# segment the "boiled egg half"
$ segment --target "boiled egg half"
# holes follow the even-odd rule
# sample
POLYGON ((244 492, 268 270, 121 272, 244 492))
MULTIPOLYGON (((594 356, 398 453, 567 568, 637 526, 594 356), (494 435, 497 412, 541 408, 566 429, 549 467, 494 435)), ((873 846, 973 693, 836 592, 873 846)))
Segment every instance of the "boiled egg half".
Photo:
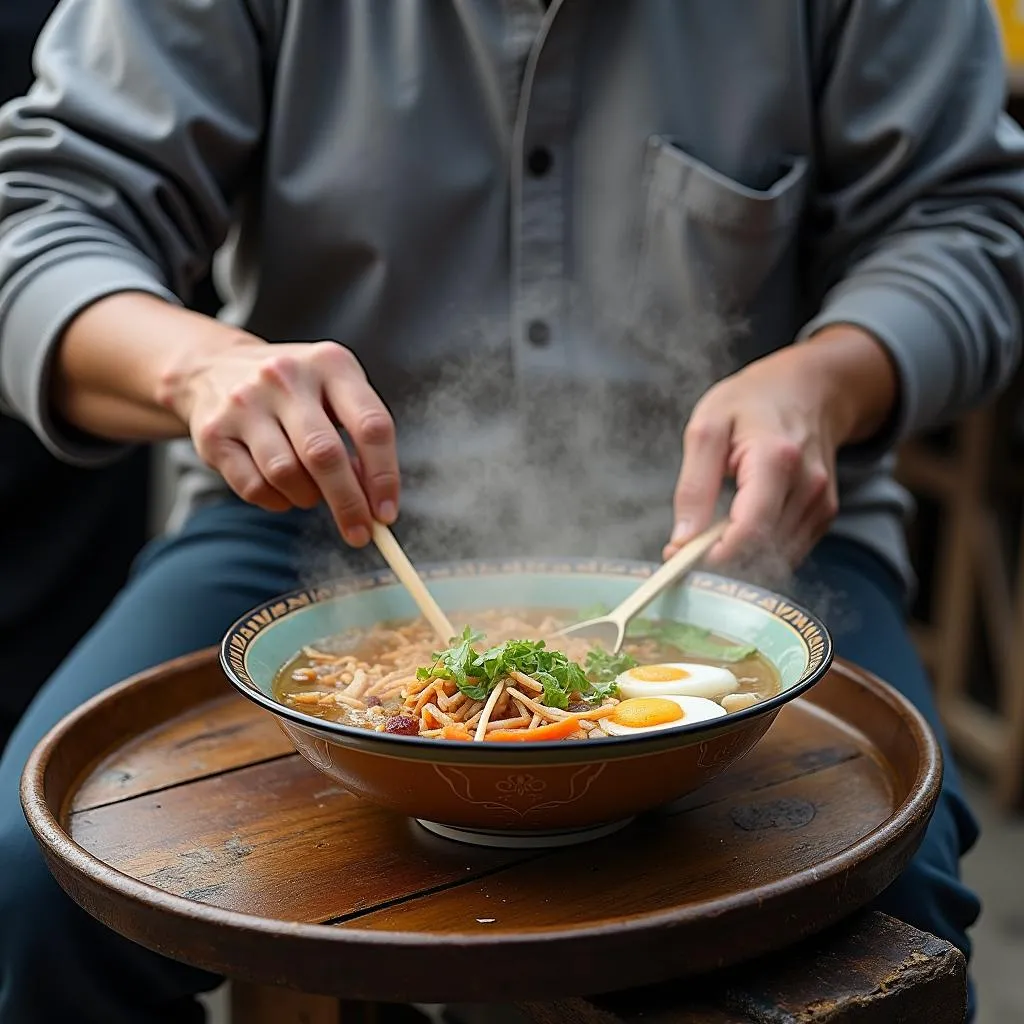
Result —
POLYGON ((621 701, 610 715, 603 719, 603 727, 610 735, 625 736, 691 724, 713 718, 724 716, 726 712, 720 705, 706 698, 674 695, 630 698, 621 701))
POLYGON ((714 700, 738 690, 739 686, 736 676, 728 669, 700 664, 673 663, 634 666, 618 675, 615 682, 623 699, 659 696, 683 696, 698 697, 714 700))

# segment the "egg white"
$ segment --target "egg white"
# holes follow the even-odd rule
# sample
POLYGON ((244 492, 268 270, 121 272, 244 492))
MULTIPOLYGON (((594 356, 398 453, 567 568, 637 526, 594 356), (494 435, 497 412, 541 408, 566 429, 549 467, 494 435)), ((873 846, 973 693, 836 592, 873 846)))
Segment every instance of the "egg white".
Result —
POLYGON ((689 696, 714 700, 738 690, 739 686, 736 676, 728 669, 700 664, 674 663, 660 663, 656 666, 638 666, 636 668, 663 667, 679 669, 686 672, 687 676, 681 679, 661 681, 646 681, 632 677, 632 668, 617 675, 616 683, 623 699, 652 696, 689 696))
POLYGON ((642 727, 636 727, 621 725, 608 718, 603 719, 603 727, 610 735, 621 736, 634 735, 678 727, 726 715, 726 713, 720 705, 706 698, 665 694, 658 694, 662 699, 666 699, 678 704, 684 713, 684 717, 670 722, 642 727))

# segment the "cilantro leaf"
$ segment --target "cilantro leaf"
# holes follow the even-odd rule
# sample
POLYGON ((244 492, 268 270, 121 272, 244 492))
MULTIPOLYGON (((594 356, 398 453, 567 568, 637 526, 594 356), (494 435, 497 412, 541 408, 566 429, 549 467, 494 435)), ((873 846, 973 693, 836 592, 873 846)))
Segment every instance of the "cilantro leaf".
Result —
POLYGON ((684 655, 729 663, 738 662, 757 654, 757 647, 750 645, 743 645, 716 637, 708 630, 691 624, 660 620, 637 620, 630 626, 629 637, 636 639, 652 639, 659 643, 676 648, 684 655))
POLYGON ((563 710, 567 710, 569 703, 568 693, 562 687, 554 676, 547 672, 539 672, 536 678, 544 687, 542 700, 545 705, 563 710))
POLYGON ((623 652, 612 654, 599 647, 595 647, 588 652, 586 660, 586 675, 592 684, 606 684, 614 681, 619 674, 637 665, 637 661, 630 654, 623 652))
POLYGON ((460 691, 466 695, 470 700, 486 700, 497 682, 485 680, 481 682, 474 679, 470 679, 464 684, 458 684, 460 691))
POLYGON ((476 681, 470 682, 469 678, 472 673, 474 663, 477 657, 473 645, 482 639, 482 635, 472 631, 467 625, 461 635, 452 639, 451 645, 448 649, 434 653, 435 662, 429 669, 421 668, 417 670, 417 678, 422 679, 436 677, 453 680, 459 688, 465 692, 467 687, 473 687, 476 681))
POLYGON ((619 697, 619 689, 615 678, 603 681, 591 681, 590 691, 587 696, 588 701, 596 704, 601 703, 605 698, 614 697, 619 697))

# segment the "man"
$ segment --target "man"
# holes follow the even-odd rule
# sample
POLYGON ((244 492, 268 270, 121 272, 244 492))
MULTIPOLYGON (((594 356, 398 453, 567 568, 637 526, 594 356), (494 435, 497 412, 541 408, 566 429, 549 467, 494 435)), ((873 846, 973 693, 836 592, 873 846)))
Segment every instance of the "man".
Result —
MULTIPOLYGON (((47 727, 97 690, 164 658, 214 642, 236 613, 297 583, 302 548, 323 503, 347 544, 317 570, 353 571, 373 517, 395 522, 415 557, 548 551, 654 556, 667 538, 680 433, 685 436, 669 550, 706 525, 727 486, 730 527, 711 559, 758 573, 799 564, 798 591, 826 596, 839 651, 890 679, 939 727, 926 680, 902 622, 910 574, 901 532, 908 501, 889 476, 893 443, 988 396, 1013 370, 1021 347, 1018 298, 1024 278, 1024 144, 1002 115, 1003 77, 996 27, 983 0, 820 0, 591 3, 580 0, 453 0, 429 4, 291 3, 280 0, 64 0, 45 36, 34 93, 5 110, 0 131, 0 376, 4 400, 69 461, 102 465, 129 441, 190 437, 188 481, 174 533, 150 550, 114 607, 51 680, 18 729, 0 771, 0 1020, 187 1021, 199 1015, 190 997, 215 979, 127 944, 88 920, 50 883, 17 808, 17 778, 28 751, 47 727), (226 239, 222 279, 230 302, 221 323, 178 307, 226 239)), ((976 835, 951 764, 925 845, 882 905, 965 948, 978 903, 958 880, 958 859, 976 835)))

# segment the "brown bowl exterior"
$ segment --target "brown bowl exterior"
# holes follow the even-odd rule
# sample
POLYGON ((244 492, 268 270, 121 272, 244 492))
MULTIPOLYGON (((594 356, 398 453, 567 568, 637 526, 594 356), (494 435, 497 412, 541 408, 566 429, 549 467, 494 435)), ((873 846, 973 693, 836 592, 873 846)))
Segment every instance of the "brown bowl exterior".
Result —
MULTIPOLYGON (((449 760, 440 744, 431 760, 363 749, 341 743, 323 733, 281 720, 281 725, 299 753, 312 765, 356 795, 401 814, 465 829, 532 831, 576 829, 621 820, 681 798, 715 778, 751 750, 769 728, 779 711, 740 721, 711 736, 695 737, 688 743, 622 757, 608 757, 608 747, 594 747, 594 758, 545 762, 540 752, 532 764, 464 762, 449 760)), ((577 753, 587 745, 580 741, 577 753)))

